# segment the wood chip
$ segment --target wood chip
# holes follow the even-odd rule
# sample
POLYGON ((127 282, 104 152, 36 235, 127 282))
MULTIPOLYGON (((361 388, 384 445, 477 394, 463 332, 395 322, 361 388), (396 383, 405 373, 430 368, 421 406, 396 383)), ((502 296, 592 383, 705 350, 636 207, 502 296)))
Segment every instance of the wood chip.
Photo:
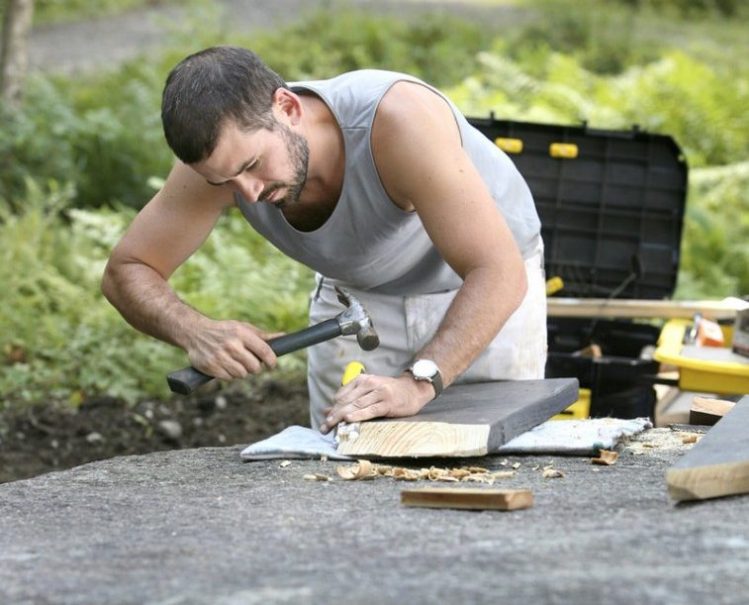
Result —
POLYGON ((304 475, 303 479, 310 481, 319 481, 324 482, 331 481, 331 478, 326 475, 319 473, 309 474, 304 475))
POLYGON ((339 477, 345 480, 365 480, 374 479, 377 473, 377 471, 370 461, 362 459, 351 465, 345 466, 341 465, 337 467, 336 471, 339 477))
POLYGON ((611 465, 615 464, 619 456, 618 452, 614 451, 606 450, 600 450, 598 457, 592 458, 590 462, 594 464, 605 465, 611 465))
POLYGON ((285 468, 291 465, 291 461, 289 460, 284 460, 279 464, 280 468, 285 468))
POLYGON ((557 469, 549 468, 548 467, 544 469, 542 474, 543 478, 562 478, 566 475, 563 472, 557 469))
POLYGON ((695 433, 686 433, 681 436, 682 444, 688 444, 697 443, 701 439, 702 435, 695 433))
POLYGON ((419 479, 419 471, 415 471, 411 469, 407 469, 402 467, 394 467, 392 477, 397 480, 415 481, 419 479))

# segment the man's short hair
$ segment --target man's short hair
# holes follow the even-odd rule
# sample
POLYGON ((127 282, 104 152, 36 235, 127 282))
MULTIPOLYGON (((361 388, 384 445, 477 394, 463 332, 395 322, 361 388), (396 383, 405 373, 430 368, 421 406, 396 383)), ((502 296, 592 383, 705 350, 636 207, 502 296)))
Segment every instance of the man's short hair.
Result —
POLYGON ((262 128, 273 129, 276 121, 272 113, 272 97, 277 89, 286 87, 284 80, 272 70, 252 51, 237 47, 219 46, 205 49, 186 57, 172 70, 167 78, 162 98, 162 122, 166 140, 176 156, 188 165, 208 158, 215 149, 221 129, 226 122, 233 121, 241 128, 250 131, 262 128))

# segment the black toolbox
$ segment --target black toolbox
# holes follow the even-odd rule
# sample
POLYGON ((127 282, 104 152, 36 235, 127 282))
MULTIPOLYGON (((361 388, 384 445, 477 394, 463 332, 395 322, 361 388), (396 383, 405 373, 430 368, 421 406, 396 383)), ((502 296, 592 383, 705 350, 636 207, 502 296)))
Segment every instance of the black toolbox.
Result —
MULTIPOLYGON (((530 186, 542 224, 547 278, 560 277, 563 282, 560 297, 662 299, 671 297, 676 285, 687 188, 687 165, 682 151, 671 136, 647 133, 635 127, 629 130, 599 130, 584 125, 570 126, 499 120, 492 116, 467 120, 508 154, 530 186)), ((641 353, 656 344, 660 331, 659 326, 634 321, 549 317, 549 354, 546 369, 547 377, 575 376, 591 392, 590 415, 628 418, 653 415, 655 395, 652 385, 659 364, 641 353), (594 359, 579 353, 591 344, 599 345, 602 355, 594 359)))

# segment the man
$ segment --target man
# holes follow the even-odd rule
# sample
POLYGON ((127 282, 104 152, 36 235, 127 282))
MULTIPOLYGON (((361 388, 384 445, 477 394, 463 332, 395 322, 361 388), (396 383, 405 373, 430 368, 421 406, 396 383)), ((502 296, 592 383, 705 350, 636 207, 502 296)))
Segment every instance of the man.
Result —
MULTIPOLYGON (((340 313, 333 287, 342 285, 363 302, 374 322, 382 343, 377 350, 364 354, 351 337, 337 338, 308 349, 308 369, 312 426, 326 433, 340 421, 356 422, 381 416, 412 416, 454 381, 543 378, 546 350, 546 332, 543 251, 538 219, 529 189, 507 156, 471 126, 445 97, 428 85, 407 75, 375 70, 351 72, 330 80, 287 84, 250 50, 217 46, 187 57, 169 74, 163 94, 162 117, 167 142, 179 159, 163 187, 139 214, 112 253, 102 283, 104 294, 134 327, 186 350, 193 367, 225 381, 271 369, 277 361, 263 329, 230 319, 212 320, 181 302, 166 280, 202 244, 224 209, 237 206, 253 227, 282 251, 318 272, 309 318, 312 324, 340 313), (368 372, 339 390, 343 367, 351 360, 362 360, 368 372)), ((252 268, 232 267, 239 279, 252 268)))

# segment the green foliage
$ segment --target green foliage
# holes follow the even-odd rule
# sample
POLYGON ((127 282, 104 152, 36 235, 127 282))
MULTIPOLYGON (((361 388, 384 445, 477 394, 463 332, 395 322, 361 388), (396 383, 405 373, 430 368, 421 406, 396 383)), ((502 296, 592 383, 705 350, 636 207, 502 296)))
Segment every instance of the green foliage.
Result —
POLYGON ((716 14, 725 17, 732 17, 738 15, 745 7, 741 5, 742 0, 620 0, 621 3, 638 9, 653 9, 661 13, 689 19, 698 18, 703 18, 707 15, 716 14))
POLYGON ((56 23, 98 17, 122 12, 127 10, 149 5, 151 6, 166 3, 162 0, 97 0, 93 3, 89 0, 35 0, 35 11, 34 22, 39 23, 56 23))
POLYGON ((574 57, 585 68, 596 73, 607 74, 617 73, 632 65, 645 63, 652 59, 657 51, 654 43, 638 35, 639 18, 636 12, 590 0, 578 0, 573 4, 557 0, 536 0, 533 4, 543 16, 509 32, 500 42, 501 46, 496 49, 506 56, 527 66, 527 59, 535 55, 535 63, 542 62, 552 53, 560 53, 574 57))
POLYGON ((690 179, 690 203, 687 208, 678 291, 679 298, 713 297, 722 294, 746 294, 749 290, 749 161, 722 167, 693 170, 690 179))
POLYGON ((446 15, 430 14, 418 19, 406 20, 373 14, 341 6, 336 10, 320 10, 309 12, 299 22, 275 31, 244 36, 226 33, 221 24, 221 16, 215 7, 199 5, 191 7, 191 21, 187 24, 181 23, 179 30, 174 30, 172 48, 162 65, 165 71, 186 55, 208 46, 219 44, 234 44, 252 49, 287 81, 330 77, 346 71, 364 68, 377 68, 405 72, 422 78, 438 86, 452 84, 474 69, 476 54, 490 43, 491 35, 487 28, 446 15))
MULTIPOLYGON (((53 181, 43 188, 29 179, 21 212, 10 212, 6 207, 0 214, 0 238, 3 242, 0 278, 4 286, 0 293, 0 306, 7 311, 0 315, 0 398, 6 405, 52 399, 76 404, 89 395, 107 394, 133 401, 146 395, 167 396, 165 373, 186 363, 183 352, 142 335, 130 328, 100 294, 99 282, 107 256, 134 214, 127 209, 90 211, 69 207, 76 193, 72 185, 61 186, 53 181)), ((272 330, 291 330, 304 326, 308 294, 312 281, 310 272, 281 255, 248 229, 239 215, 223 218, 207 243, 174 277, 175 287, 187 300, 196 304, 210 316, 243 319, 272 330)), ((294 354, 280 359, 280 371, 299 371, 304 356, 294 354)))
POLYGON ((48 80, 34 79, 29 84, 27 91, 27 110, 15 112, 0 106, 0 165, 4 167, 0 173, 0 199, 14 207, 14 200, 21 200, 25 193, 27 180, 35 174, 43 175, 42 180, 52 179, 65 183, 67 176, 75 177, 74 163, 69 134, 78 122, 77 118, 69 105, 64 103, 57 88, 48 80))
POLYGON ((347 10, 341 12, 321 11, 314 14, 308 19, 283 31, 281 35, 259 36, 245 42, 286 79, 309 79, 330 77, 345 71, 373 67, 411 73, 439 86, 453 83, 475 67, 475 54, 489 43, 488 32, 478 26, 440 15, 433 15, 411 22, 389 17, 368 15, 360 11, 347 10))
POLYGON ((313 274, 309 269, 283 255, 263 238, 250 229, 245 219, 237 212, 231 212, 224 217, 197 254, 178 270, 172 278, 173 286, 187 302, 213 318, 245 320, 269 332, 300 329, 306 325, 307 300, 313 285, 313 274))
POLYGON ((749 156, 749 116, 745 110, 749 103, 749 68, 734 70, 730 79, 710 66, 679 51, 674 51, 643 67, 637 66, 613 76, 602 76, 586 70, 572 57, 554 53, 548 57, 545 73, 536 78, 530 75, 520 65, 496 53, 480 54, 481 70, 449 92, 465 113, 482 116, 491 111, 509 118, 552 123, 578 123, 585 121, 598 128, 625 129, 637 124, 648 130, 673 135, 685 151, 692 167, 730 163, 735 158, 749 156))
POLYGON ((0 198, 8 203, 23 198, 26 179, 53 180, 60 182, 71 181, 77 183, 75 205, 79 207, 98 207, 119 202, 132 207, 140 207, 152 193, 147 187, 145 175, 165 174, 173 159, 163 139, 160 126, 159 105, 161 78, 147 63, 140 66, 131 65, 113 75, 88 82, 33 78, 29 83, 23 109, 14 113, 6 109, 0 117, 4 125, 0 133, 0 160, 7 168, 0 172, 0 198))

